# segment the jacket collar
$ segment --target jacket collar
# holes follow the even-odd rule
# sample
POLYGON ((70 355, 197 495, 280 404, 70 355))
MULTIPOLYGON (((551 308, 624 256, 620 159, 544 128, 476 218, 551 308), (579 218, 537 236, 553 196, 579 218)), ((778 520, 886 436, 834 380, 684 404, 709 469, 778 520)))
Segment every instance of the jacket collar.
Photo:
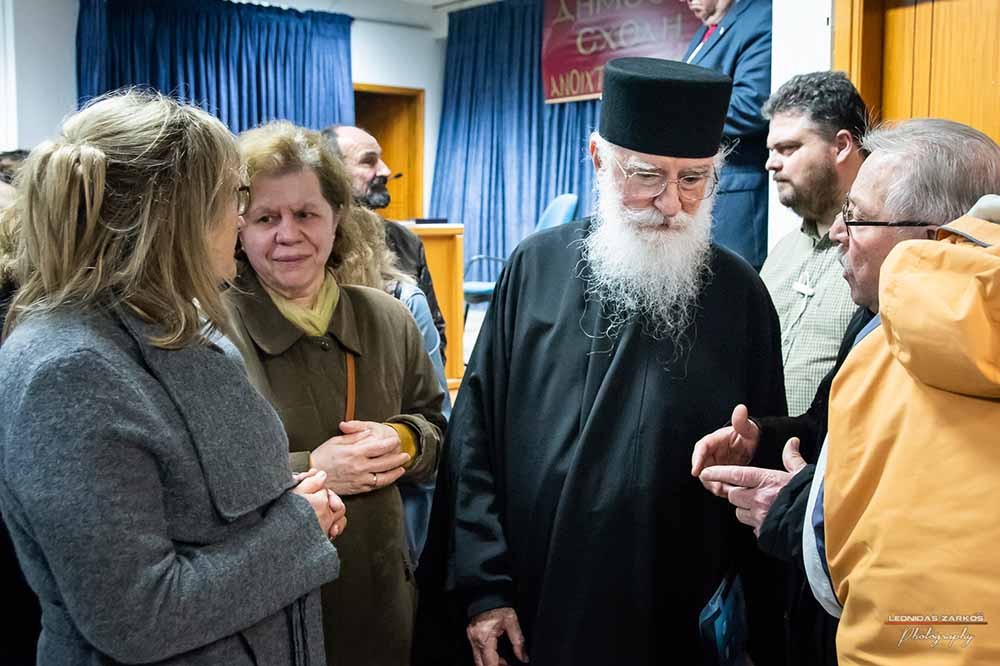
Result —
POLYGON ((124 308, 116 308, 116 315, 135 342, 146 369, 157 379, 183 419, 199 458, 215 506, 221 516, 230 521, 266 505, 292 484, 287 461, 287 441, 281 422, 261 394, 250 389, 242 362, 233 356, 228 356, 216 345, 197 345, 181 350, 167 350, 153 346, 149 340, 160 331, 157 324, 144 321, 124 308), (247 414, 272 417, 247 419, 247 414))
MULTIPOLYGON (((691 62, 696 65, 705 58, 715 45, 719 43, 736 22, 738 18, 747 8, 751 4, 751 0, 736 0, 719 23, 717 28, 691 62)), ((703 25, 696 34, 700 43, 708 27, 703 25)))
MULTIPOLYGON (((254 344, 271 356, 283 354, 306 334, 282 316, 252 269, 244 263, 235 284, 236 288, 231 293, 231 298, 254 344)), ((345 348, 356 355, 363 355, 363 349, 357 329, 355 313, 349 290, 342 287, 339 300, 326 331, 345 348)))

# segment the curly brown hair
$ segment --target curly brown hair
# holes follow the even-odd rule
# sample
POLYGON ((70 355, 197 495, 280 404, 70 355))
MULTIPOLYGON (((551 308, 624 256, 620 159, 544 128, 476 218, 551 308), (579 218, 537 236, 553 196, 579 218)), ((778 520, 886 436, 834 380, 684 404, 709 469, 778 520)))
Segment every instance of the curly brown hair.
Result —
POLYGON ((287 121, 274 121, 243 133, 237 139, 246 174, 251 184, 256 176, 275 177, 309 168, 316 174, 324 197, 334 210, 340 212, 336 235, 331 253, 327 261, 339 283, 360 285, 383 289, 392 281, 413 281, 397 268, 395 255, 386 247, 383 221, 371 212, 353 203, 350 181, 342 161, 322 133, 297 126, 287 121))

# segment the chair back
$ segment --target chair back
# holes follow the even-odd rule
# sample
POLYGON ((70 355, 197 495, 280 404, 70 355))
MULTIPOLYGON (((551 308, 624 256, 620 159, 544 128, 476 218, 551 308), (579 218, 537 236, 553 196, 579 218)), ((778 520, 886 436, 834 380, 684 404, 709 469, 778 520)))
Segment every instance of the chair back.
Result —
POLYGON ((535 228, 536 232, 570 222, 575 218, 578 202, 578 195, 570 193, 566 193, 555 197, 547 206, 542 213, 535 228))

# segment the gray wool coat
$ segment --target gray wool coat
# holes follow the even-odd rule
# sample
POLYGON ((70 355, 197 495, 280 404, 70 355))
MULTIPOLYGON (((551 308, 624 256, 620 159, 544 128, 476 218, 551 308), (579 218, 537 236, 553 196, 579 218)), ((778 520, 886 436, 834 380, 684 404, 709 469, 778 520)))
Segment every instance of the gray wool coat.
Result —
POLYGON ((306 500, 287 491, 293 484, 287 460, 287 440, 277 414, 249 383, 237 355, 210 344, 169 352, 147 343, 154 328, 129 314, 62 311, 24 319, 0 349, 0 505, 27 579, 41 600, 43 629, 38 650, 39 665, 142 663, 198 665, 321 666, 324 656, 318 588, 338 575, 339 559, 306 500))

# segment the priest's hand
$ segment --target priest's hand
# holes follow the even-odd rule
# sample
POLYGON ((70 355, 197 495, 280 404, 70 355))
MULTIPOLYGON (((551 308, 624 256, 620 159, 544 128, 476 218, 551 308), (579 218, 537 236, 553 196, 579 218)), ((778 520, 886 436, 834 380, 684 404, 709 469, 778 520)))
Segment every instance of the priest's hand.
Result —
MULTIPOLYGON (((698 477, 705 468, 718 465, 745 465, 750 462, 758 446, 760 435, 757 425, 750 420, 746 405, 740 404, 734 408, 730 425, 719 429, 701 438, 695 445, 692 456, 692 476, 698 477)), ((709 490, 718 495, 717 488, 706 486, 709 490)))
POLYGON ((507 666, 507 662, 498 655, 498 638, 506 634, 513 648, 514 655, 521 661, 526 663, 529 661, 522 632, 514 608, 503 607, 490 610, 472 617, 467 629, 467 633, 476 666, 507 666))
POLYGON ((796 473, 802 469, 806 464, 799 452, 799 438, 792 438, 786 444, 783 451, 783 463, 786 471, 743 466, 724 465, 708 467, 701 472, 700 479, 704 486, 717 495, 725 498, 736 507, 736 516, 739 521, 754 528, 755 535, 759 536, 760 528, 778 495, 796 473))

